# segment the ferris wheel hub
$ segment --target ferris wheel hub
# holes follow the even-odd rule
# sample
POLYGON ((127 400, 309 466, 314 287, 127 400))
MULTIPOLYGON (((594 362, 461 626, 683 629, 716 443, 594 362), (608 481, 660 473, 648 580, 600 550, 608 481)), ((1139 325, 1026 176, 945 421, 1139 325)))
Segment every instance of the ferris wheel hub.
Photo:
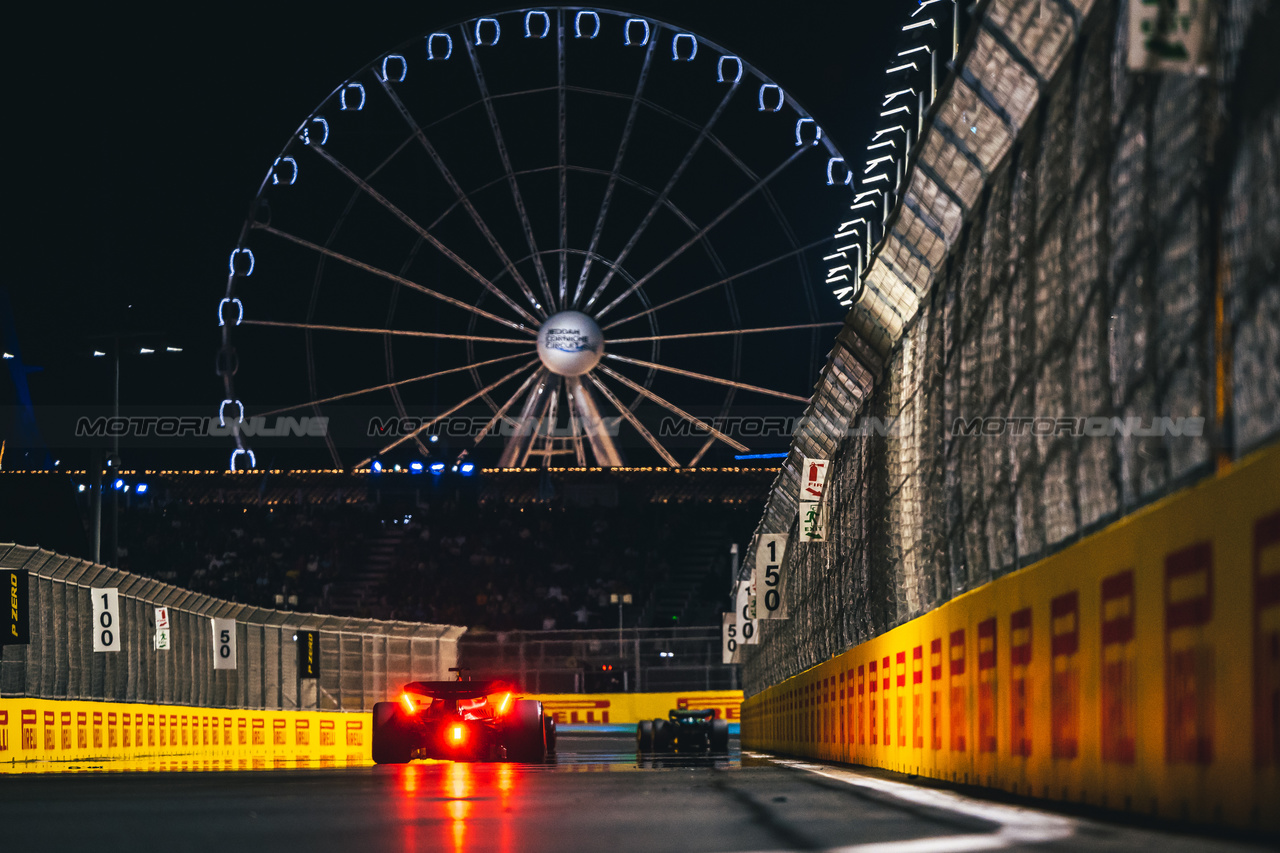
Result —
POLYGON ((594 368, 603 355, 603 335, 599 326, 589 315, 576 311, 563 311, 546 319, 539 330, 537 341, 537 351, 542 364, 553 373, 562 376, 581 376, 594 368))

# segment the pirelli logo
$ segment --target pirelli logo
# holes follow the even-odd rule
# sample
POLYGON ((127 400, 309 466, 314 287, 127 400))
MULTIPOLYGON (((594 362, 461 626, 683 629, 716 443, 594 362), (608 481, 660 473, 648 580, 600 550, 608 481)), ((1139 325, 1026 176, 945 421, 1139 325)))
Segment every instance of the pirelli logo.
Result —
POLYGON ((36 731, 38 723, 38 716, 36 710, 21 710, 21 749, 26 750, 37 749, 37 735, 36 731))
POLYGON ((348 747, 355 746, 362 746, 363 721, 359 720, 351 720, 346 722, 346 744, 348 747))
POLYGON ((336 746, 336 741, 335 722, 331 720, 321 720, 319 725, 320 729, 320 746, 336 746))
POLYGON ((0 752, 4 752, 9 750, 8 727, 8 710, 0 710, 0 752))

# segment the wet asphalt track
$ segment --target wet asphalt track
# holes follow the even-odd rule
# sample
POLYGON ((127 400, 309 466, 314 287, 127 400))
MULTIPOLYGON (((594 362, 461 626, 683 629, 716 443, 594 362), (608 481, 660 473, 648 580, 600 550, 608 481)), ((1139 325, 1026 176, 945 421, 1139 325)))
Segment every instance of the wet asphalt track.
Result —
POLYGON ((629 736, 561 736, 559 757, 550 765, 416 763, 405 766, 173 773, 57 773, 46 775, 0 775, 0 849, 7 851, 188 851, 348 853, 355 851, 501 851, 507 853, 683 851, 713 853, 737 851, 844 850, 850 853, 922 853, 998 849, 1077 850, 1237 850, 1241 845, 1087 821, 966 798, 947 791, 915 787, 878 775, 740 755, 736 743, 729 760, 688 759, 638 763, 629 736))

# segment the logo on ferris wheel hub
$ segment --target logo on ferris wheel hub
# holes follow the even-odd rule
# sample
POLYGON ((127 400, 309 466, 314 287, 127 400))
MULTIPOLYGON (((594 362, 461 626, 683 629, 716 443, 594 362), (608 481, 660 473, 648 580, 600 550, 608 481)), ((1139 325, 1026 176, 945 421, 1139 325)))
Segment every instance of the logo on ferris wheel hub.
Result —
POLYGON ((544 323, 538 334, 538 355, 545 367, 553 373, 563 376, 580 376, 594 368, 603 354, 603 336, 596 322, 588 315, 575 311, 564 311, 549 317, 544 323))
POLYGON ((590 336, 577 329, 569 328, 548 328, 545 346, 550 349, 568 353, 577 353, 590 350, 594 351, 590 336))

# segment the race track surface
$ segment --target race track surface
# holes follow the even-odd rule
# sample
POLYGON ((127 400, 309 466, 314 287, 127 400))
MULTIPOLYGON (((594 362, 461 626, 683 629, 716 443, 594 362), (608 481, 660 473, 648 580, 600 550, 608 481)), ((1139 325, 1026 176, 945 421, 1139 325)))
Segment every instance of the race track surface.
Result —
POLYGON ((729 759, 681 759, 637 762, 631 737, 623 735, 561 736, 559 756, 547 765, 415 763, 409 765, 210 772, 112 772, 108 764, 90 772, 0 775, 0 817, 5 851, 187 851, 349 853, 353 851, 500 851, 506 853, 685 851, 694 852, 840 850, 852 853, 923 853, 999 849, 1056 850, 1243 850, 1248 845, 1083 820, 979 800, 849 770, 740 754, 736 742, 729 759))

